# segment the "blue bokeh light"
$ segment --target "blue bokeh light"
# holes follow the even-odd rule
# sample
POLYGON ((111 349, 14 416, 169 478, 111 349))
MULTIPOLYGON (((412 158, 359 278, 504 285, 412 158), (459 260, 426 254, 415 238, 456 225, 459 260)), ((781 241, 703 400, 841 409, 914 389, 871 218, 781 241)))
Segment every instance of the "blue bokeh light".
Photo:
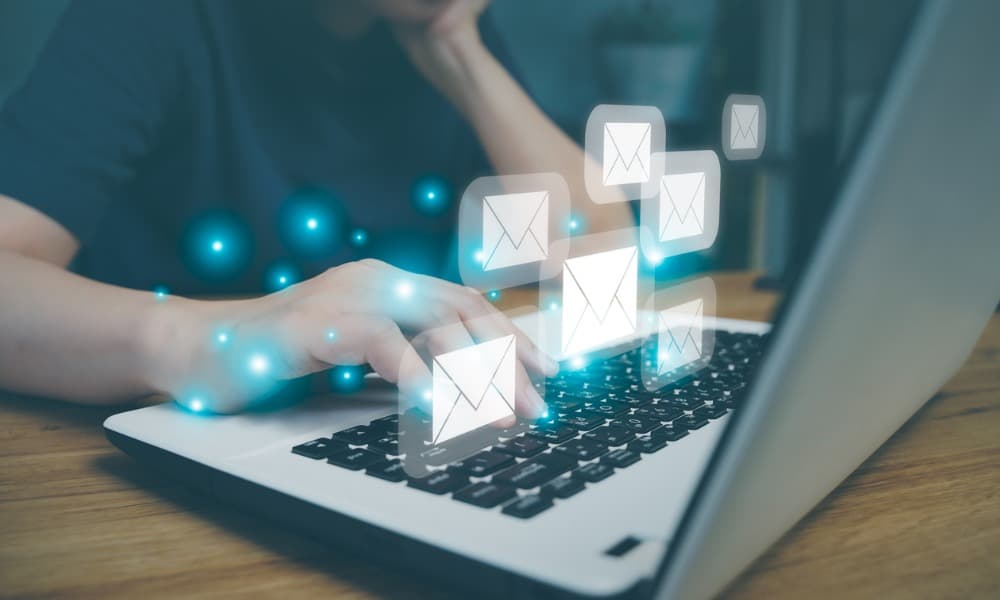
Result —
POLYGON ((450 208, 452 195, 450 187, 442 177, 434 175, 427 175, 415 180, 411 193, 412 200, 417 211, 424 215, 435 216, 442 214, 450 208))
POLYGON ((292 264, 286 261, 279 261, 271 266, 265 271, 264 280, 264 289, 268 292, 274 292, 282 290, 300 281, 301 277, 300 271, 292 264))
POLYGON ((340 393, 350 393, 360 390, 364 385, 364 367, 357 365, 339 365, 330 369, 330 382, 333 390, 340 393))
POLYGON ((488 300, 495 302, 499 299, 501 295, 499 291, 497 290, 492 290, 487 293, 488 300))
POLYGON ((367 243, 369 235, 367 231, 361 228, 355 228, 351 234, 351 242, 354 246, 359 247, 363 246, 367 243))
POLYGON ((158 285, 153 288, 154 297, 159 301, 165 300, 169 295, 169 290, 166 286, 158 285))
POLYGON ((337 336, 335 331, 331 329, 326 332, 326 339, 331 342, 335 341, 337 336))
POLYGON ((397 283, 395 287, 395 291, 397 296, 402 299, 408 299, 412 297, 414 292, 413 284, 409 280, 404 280, 397 283))
POLYGON ((200 278, 211 280, 224 280, 236 277, 249 265, 252 254, 252 238, 246 225, 235 215, 224 212, 212 212, 197 217, 190 222, 182 237, 182 255, 189 269, 200 278))
POLYGON ((319 188, 305 188, 292 193, 281 206, 278 217, 279 232, 282 243, 292 252, 299 256, 312 257, 328 255, 336 251, 343 243, 347 227, 345 212, 342 205, 334 195, 327 191, 319 188))

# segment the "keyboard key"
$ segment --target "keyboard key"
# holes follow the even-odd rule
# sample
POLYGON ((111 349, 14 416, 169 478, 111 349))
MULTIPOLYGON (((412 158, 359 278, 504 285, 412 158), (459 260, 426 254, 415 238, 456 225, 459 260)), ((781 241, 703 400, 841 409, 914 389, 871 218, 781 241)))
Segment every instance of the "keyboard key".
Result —
POLYGON ((604 415, 586 411, 574 414, 563 420, 563 424, 581 431, 589 430, 604 424, 606 419, 604 415))
POLYGON ((368 443, 368 449, 375 452, 380 452, 389 455, 398 456, 400 453, 399 448, 398 437, 394 434, 386 434, 379 438, 368 443))
POLYGON ((690 430, 696 430, 708 424, 708 419, 692 414, 688 414, 677 419, 673 422, 690 430))
POLYGON ((374 464, 385 460, 385 455, 376 453, 363 449, 349 449, 334 454, 328 457, 328 463, 352 470, 362 470, 374 464))
POLYGON ((641 459, 641 455, 637 452, 627 449, 619 449, 613 451, 602 457, 601 462, 610 466, 617 468, 625 468, 637 462, 641 459))
POLYGON ((668 442, 676 441, 682 438, 688 434, 688 430, 676 421, 672 423, 668 423, 650 432, 650 437, 654 439, 661 439, 668 442))
POLYGON ((372 465, 366 469, 366 474, 381 479, 392 482, 399 482, 406 479, 407 475, 401 461, 395 459, 393 460, 386 460, 372 465))
POLYGON ((653 453, 667 446, 667 441, 661 438, 651 438, 639 438, 628 444, 628 448, 632 451, 647 454, 653 453))
POLYGON ((514 517, 528 519, 552 507, 553 503, 551 499, 536 495, 527 495, 521 497, 505 506, 502 511, 503 513, 514 517))
POLYGON ((599 463, 588 463, 581 466, 573 472, 572 476, 583 481, 594 483, 604 480, 614 474, 614 470, 610 465, 599 463))
POLYGON ((653 401, 653 396, 646 394, 641 394, 634 392, 627 392, 618 399, 633 408, 637 408, 645 406, 653 401))
POLYGON ((515 461, 513 456, 499 452, 491 451, 483 451, 468 458, 453 464, 452 468, 462 471, 474 477, 484 477, 514 464, 515 461))
POLYGON ((410 479, 408 485, 413 488, 439 495, 452 492, 467 486, 469 482, 468 477, 464 474, 448 470, 436 471, 424 477, 410 479))
POLYGON ((525 421, 518 421, 515 425, 505 428, 499 430, 498 436, 502 438, 513 438, 523 433, 529 429, 529 424, 525 421))
POLYGON ((575 439, 558 446, 553 449, 553 453, 559 453, 579 461, 589 461, 607 453, 608 449, 605 445, 593 440, 581 439, 575 439))
POLYGON ((585 485, 583 481, 567 476, 565 477, 560 477, 543 486, 540 490, 540 494, 545 497, 565 499, 574 495, 585 489, 585 485))
POLYGON ((626 403, 614 400, 606 399, 600 402, 586 403, 585 407, 586 410, 605 415, 609 418, 615 417, 627 413, 630 408, 626 403))
POLYGON ((669 400, 669 404, 674 406, 683 410, 692 410, 703 405, 704 403, 704 399, 691 395, 684 395, 682 396, 675 396, 669 400))
POLYGON ((573 438, 577 435, 576 429, 565 425, 557 425, 552 427, 544 427, 536 429, 528 433, 527 435, 546 442, 559 444, 573 438))
POLYGON ((493 450, 514 456, 520 458, 528 458, 537 455, 549 447, 546 443, 531 437, 519 437, 493 445, 493 450))
POLYGON ((543 454, 499 473, 493 476, 493 482, 512 485, 521 489, 529 489, 539 486, 576 467, 577 461, 571 458, 560 455, 550 454, 543 454))
POLYGON ((652 418, 654 418, 662 422, 671 421, 679 417, 683 414, 683 410, 665 403, 658 403, 640 408, 635 411, 634 415, 652 418))
POLYGON ((382 436, 384 431, 378 428, 373 428, 366 425, 360 425, 334 433, 332 438, 355 445, 363 445, 382 436))
POLYGON ((578 408, 584 403, 582 401, 563 397, 565 398, 559 398, 546 402, 551 407, 553 407, 559 411, 569 412, 578 408))
POLYGON ((616 425, 624 427, 636 433, 647 433, 661 424, 659 420, 641 416, 630 415, 626 415, 612 421, 611 425, 616 425))
POLYGON ((478 482, 455 493, 453 499, 485 508, 492 508, 517 496, 516 489, 509 486, 492 483, 482 482, 478 482))
POLYGON ((717 402, 710 406, 706 405, 697 409, 692 413, 696 416, 711 419, 716 419, 728 413, 727 408, 717 402))
POLYGON ((326 438, 319 438, 296 446, 291 449, 293 453, 316 460, 326 458, 333 454, 347 449, 347 444, 326 438))
POLYGON ((636 435, 631 431, 618 425, 611 425, 609 426, 604 426, 584 434, 584 438, 600 442, 610 446, 620 446, 634 439, 636 435))
POLYGON ((397 414, 392 414, 373 420, 369 425, 369 427, 386 432, 394 431, 398 431, 399 415, 397 414))

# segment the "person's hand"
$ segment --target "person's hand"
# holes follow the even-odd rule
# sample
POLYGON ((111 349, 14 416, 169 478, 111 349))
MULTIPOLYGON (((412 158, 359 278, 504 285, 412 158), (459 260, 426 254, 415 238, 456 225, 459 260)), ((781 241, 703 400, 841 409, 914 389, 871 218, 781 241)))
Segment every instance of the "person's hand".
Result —
POLYGON ((235 412, 247 406, 279 382, 340 365, 368 364, 383 378, 415 392, 428 389, 430 377, 425 361, 417 355, 407 335, 420 334, 434 355, 514 333, 519 358, 516 404, 518 413, 531 419, 540 416, 546 409, 527 374, 553 374, 558 366, 477 291, 438 279, 409 273, 378 261, 364 260, 332 268, 319 276, 264 297, 246 301, 201 303, 193 340, 177 344, 169 368, 157 374, 158 388, 176 397, 183 404, 214 412, 235 412))
POLYGON ((412 62, 426 78, 455 103, 461 107, 464 97, 462 91, 474 81, 469 71, 476 68, 478 61, 487 56, 488 52, 482 43, 476 21, 488 5, 489 0, 451 0, 449 4, 429 22, 419 23, 396 21, 392 23, 394 33, 412 62))

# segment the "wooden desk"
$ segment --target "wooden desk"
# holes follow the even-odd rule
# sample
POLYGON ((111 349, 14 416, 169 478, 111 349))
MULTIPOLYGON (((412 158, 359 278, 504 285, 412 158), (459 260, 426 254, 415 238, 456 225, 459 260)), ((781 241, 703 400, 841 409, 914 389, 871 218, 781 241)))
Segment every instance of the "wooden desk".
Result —
MULTIPOLYGON (((328 598, 447 596, 408 576, 390 572, 230 510, 143 468, 107 444, 99 425, 113 411, 8 397, 0 400, 0 597, 104 597, 137 598, 235 595, 328 598)), ((899 597, 945 598, 1000 597, 1000 316, 994 318, 976 350, 959 374, 876 454, 729 588, 730 598, 899 597)), ((722 315, 764 319, 774 301, 769 295, 750 291, 748 274, 717 276, 722 315)))

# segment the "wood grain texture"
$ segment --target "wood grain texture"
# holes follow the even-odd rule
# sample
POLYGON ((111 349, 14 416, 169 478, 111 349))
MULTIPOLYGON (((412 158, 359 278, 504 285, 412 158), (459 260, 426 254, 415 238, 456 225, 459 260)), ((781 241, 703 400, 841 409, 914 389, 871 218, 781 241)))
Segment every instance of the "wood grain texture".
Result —
MULTIPOLYGON (((100 427, 104 418, 119 409, 95 409, 42 400, 0 396, 0 598, 129 598, 226 597, 341 598, 452 597, 428 584, 287 532, 202 497, 132 461, 107 444, 100 427)), ((727 598, 963 598, 1000 598, 1000 317, 995 317, 961 372, 850 478, 727 589, 727 598)), ((764 319, 773 307, 773 296, 751 290, 749 274, 718 274, 719 313, 738 318, 764 319)))

